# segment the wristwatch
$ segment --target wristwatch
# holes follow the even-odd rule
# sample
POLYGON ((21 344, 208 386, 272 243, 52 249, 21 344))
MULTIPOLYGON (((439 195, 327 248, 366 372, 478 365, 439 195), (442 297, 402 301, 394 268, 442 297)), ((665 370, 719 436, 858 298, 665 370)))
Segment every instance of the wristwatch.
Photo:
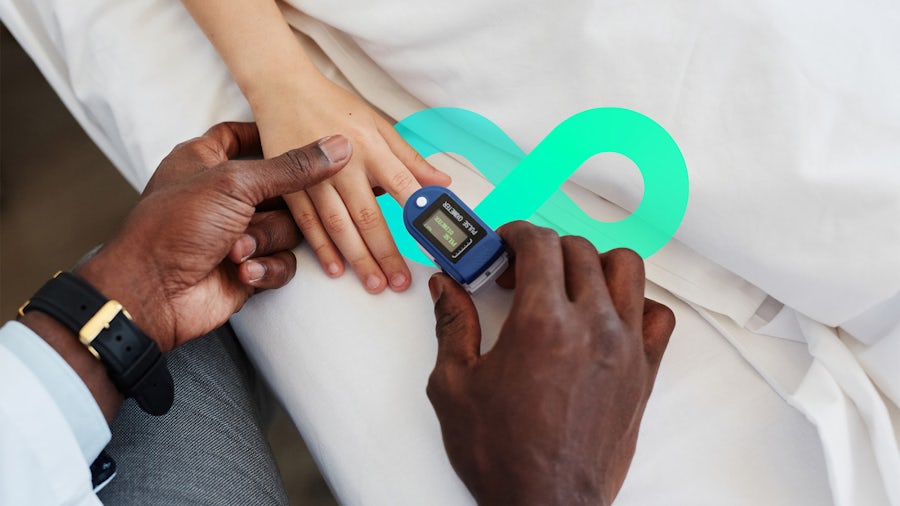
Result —
POLYGON ((124 396, 133 398, 144 411, 153 415, 162 415, 168 412, 174 399, 173 381, 167 368, 165 359, 156 343, 142 332, 119 302, 107 299, 94 288, 76 275, 66 272, 59 272, 19 309, 20 316, 35 309, 44 312, 70 329, 93 356, 104 364, 113 383, 124 396))

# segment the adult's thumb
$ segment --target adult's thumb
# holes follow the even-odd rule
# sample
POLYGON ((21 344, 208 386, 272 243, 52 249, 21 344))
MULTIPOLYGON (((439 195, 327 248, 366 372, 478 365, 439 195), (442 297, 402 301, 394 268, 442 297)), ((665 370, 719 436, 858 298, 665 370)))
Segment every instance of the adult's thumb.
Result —
POLYGON ((435 305, 434 309, 436 320, 436 333, 438 341, 437 366, 453 363, 468 363, 480 356, 481 330, 477 310, 467 292, 447 275, 439 273, 432 276, 429 282, 429 288, 435 305))
POLYGON ((255 205, 268 199, 304 190, 330 177, 343 168, 352 155, 352 149, 349 139, 340 135, 334 135, 297 149, 291 150, 277 157, 265 160, 239 161, 237 166, 238 178, 247 196, 255 205))

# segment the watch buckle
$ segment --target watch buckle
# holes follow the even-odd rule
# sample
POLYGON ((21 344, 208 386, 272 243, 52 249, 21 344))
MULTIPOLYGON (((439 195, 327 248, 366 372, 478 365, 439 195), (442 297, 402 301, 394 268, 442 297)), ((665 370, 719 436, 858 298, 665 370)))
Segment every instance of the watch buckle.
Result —
POLYGON ((110 322, 121 312, 123 312, 123 306, 118 302, 114 300, 109 300, 103 305, 79 331, 79 341, 100 361, 100 354, 93 348, 92 343, 95 338, 104 330, 109 328, 110 322))

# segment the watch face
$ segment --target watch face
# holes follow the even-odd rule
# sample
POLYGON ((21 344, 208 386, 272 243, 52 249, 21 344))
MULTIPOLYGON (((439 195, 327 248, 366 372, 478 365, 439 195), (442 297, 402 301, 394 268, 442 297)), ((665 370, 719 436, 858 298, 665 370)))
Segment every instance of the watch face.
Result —
POLYGON ((463 258, 470 249, 486 235, 484 230, 463 208, 448 195, 443 194, 413 222, 414 227, 425 236, 427 240, 439 250, 444 257, 454 263, 463 258))

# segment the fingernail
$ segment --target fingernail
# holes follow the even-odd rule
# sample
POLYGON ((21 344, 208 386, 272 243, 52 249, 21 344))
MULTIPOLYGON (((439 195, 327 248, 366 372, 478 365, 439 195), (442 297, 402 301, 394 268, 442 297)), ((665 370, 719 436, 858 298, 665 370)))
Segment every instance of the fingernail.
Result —
POLYGON ((366 285, 369 290, 377 290, 381 285, 381 280, 378 276, 370 275, 366 280, 366 285))
POLYGON ((391 277, 391 285, 394 287, 400 287, 404 285, 407 279, 405 275, 401 274, 395 274, 395 275, 391 277))
POLYGON ((248 274, 250 278, 250 282, 254 282, 258 281, 264 277, 267 271, 266 265, 256 261, 247 261, 246 264, 246 269, 248 274))
POLYGON ((443 284, 439 282, 439 281, 436 275, 435 275, 430 278, 428 283, 429 289, 433 303, 436 303, 438 299, 439 299, 443 292, 443 284))
POLYGON ((351 153, 351 149, 350 142, 343 136, 335 135, 337 136, 330 136, 322 139, 318 142, 318 146, 323 153, 330 162, 335 163, 341 162, 347 159, 351 153))
POLYGON ((243 234, 236 242, 236 247, 242 262, 246 260, 256 252, 257 244, 255 238, 247 234, 243 234))
POLYGON ((329 275, 332 276, 336 276, 340 273, 340 268, 338 264, 336 263, 329 263, 326 269, 329 275))

